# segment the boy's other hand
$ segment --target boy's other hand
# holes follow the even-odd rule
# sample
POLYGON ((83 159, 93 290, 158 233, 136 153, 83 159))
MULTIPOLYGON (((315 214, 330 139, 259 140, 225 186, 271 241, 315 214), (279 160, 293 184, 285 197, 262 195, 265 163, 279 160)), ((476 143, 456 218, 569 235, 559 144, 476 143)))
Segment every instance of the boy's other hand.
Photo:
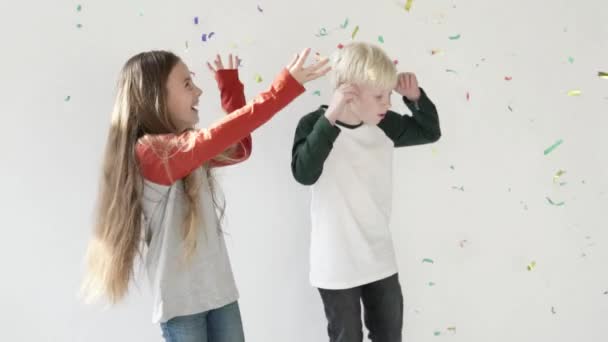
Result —
POLYGON ((407 72, 405 73, 398 73, 398 81, 396 86, 395 91, 405 97, 409 100, 413 102, 417 101, 420 98, 421 94, 417 79, 414 73, 407 72))
POLYGON ((330 104, 328 108, 325 113, 326 118, 333 124, 338 120, 340 116, 344 111, 347 105, 353 103, 357 101, 359 96, 359 89, 355 85, 349 84, 342 84, 335 90, 330 104))

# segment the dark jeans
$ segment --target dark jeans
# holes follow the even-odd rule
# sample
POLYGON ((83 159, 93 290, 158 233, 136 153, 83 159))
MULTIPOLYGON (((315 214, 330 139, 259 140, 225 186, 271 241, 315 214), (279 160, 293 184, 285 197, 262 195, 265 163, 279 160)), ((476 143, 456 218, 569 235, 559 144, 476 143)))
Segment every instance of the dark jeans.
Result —
POLYGON ((331 342, 363 342, 363 337, 361 317, 361 302, 363 303, 365 324, 369 332, 369 339, 374 342, 402 342, 403 314, 403 297, 397 274, 378 281, 353 288, 341 290, 335 290, 319 289, 328 323, 328 334, 331 342))

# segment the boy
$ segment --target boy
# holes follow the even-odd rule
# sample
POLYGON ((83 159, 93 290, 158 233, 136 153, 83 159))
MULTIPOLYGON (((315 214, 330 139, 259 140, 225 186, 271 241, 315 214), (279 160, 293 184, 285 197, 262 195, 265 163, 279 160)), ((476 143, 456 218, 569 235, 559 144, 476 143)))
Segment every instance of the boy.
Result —
POLYGON ((331 342, 362 342, 361 301, 364 308, 364 318, 371 340, 375 342, 401 342, 403 319, 403 299, 389 226, 392 197, 392 168, 393 148, 437 142, 441 135, 437 112, 434 105, 418 85, 415 75, 410 73, 397 73, 395 65, 379 47, 363 43, 352 43, 337 51, 332 61, 332 70, 334 93, 331 103, 303 117, 297 126, 292 153, 292 173, 299 183, 312 186, 311 215, 312 230, 310 280, 320 293, 328 323, 328 332, 331 342), (391 105, 390 96, 393 90, 400 94, 414 116, 402 115, 389 111, 391 105))

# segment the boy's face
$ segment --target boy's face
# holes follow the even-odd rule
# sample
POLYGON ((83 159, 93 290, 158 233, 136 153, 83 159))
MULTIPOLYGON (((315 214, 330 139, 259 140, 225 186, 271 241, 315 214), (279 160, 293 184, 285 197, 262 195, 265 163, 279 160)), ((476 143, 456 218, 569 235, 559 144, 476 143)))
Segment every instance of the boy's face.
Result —
POLYGON ((377 125, 384 117, 391 106, 391 101, 390 97, 393 89, 386 89, 363 84, 360 84, 356 86, 359 90, 358 95, 358 99, 352 103, 351 108, 353 114, 366 124, 371 125, 377 125))

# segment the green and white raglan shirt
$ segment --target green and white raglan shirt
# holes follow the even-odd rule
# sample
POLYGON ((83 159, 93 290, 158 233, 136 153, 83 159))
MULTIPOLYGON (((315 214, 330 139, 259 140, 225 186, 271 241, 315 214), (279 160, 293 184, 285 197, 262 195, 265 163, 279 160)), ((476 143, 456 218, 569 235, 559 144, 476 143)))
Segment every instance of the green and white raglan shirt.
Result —
POLYGON ((421 88, 421 98, 415 103, 403 97, 405 103, 412 112, 411 116, 388 111, 378 126, 361 124, 354 126, 338 122, 334 126, 325 118, 326 105, 302 118, 297 126, 292 153, 292 173, 299 183, 311 186, 311 221, 312 229, 310 255, 310 281, 313 286, 325 289, 346 289, 374 282, 397 273, 397 265, 389 227, 392 199, 392 176, 393 148, 437 142, 441 135, 436 107, 421 88))

